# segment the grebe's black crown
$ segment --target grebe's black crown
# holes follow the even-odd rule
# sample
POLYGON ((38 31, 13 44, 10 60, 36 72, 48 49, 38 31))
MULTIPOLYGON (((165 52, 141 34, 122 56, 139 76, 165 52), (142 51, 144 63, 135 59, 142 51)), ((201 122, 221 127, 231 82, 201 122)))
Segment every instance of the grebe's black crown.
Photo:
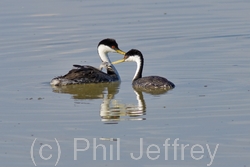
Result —
POLYGON ((136 49, 132 49, 128 51, 128 52, 124 55, 128 57, 131 56, 137 55, 141 57, 142 57, 142 53, 138 50, 136 49))
POLYGON ((103 39, 103 40, 99 42, 98 46, 99 48, 99 45, 103 44, 104 45, 111 47, 110 48, 114 47, 118 49, 118 45, 115 39, 109 38, 105 39, 103 39))

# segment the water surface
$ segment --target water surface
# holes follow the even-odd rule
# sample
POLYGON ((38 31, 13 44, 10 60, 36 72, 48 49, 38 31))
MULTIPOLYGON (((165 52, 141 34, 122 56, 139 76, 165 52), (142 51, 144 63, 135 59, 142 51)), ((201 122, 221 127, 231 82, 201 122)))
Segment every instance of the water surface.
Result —
MULTIPOLYGON (((31 145, 36 138, 33 149, 34 159, 37 166, 55 166, 58 151, 55 137, 59 143, 61 148, 61 156, 57 166, 106 166, 208 166, 249 166, 250 145, 249 125, 250 78, 249 59, 250 47, 250 3, 245 0, 227 0, 200 2, 202 1, 134 1, 118 2, 110 0, 104 1, 57 1, 35 1, 25 0, 20 3, 14 3, 10 1, 3 1, 0 6, 0 37, 1 115, 0 120, 1 166, 34 166, 30 154, 31 145), (141 50, 145 58, 144 76, 151 75, 157 75, 166 77, 175 84, 176 88, 160 95, 154 95, 143 92, 136 92, 130 84, 136 68, 136 63, 125 63, 116 65, 123 81, 119 84, 83 87, 77 86, 58 88, 50 87, 49 82, 53 77, 67 73, 71 69, 73 64, 86 64, 98 67, 100 62, 96 49, 98 42, 106 37, 115 38, 122 50, 127 51, 133 48, 141 50), (89 140, 89 149, 78 153, 77 160, 74 160, 74 138, 86 139, 78 143, 80 147, 85 149, 89 140), (200 160, 195 160, 190 153, 194 144, 198 144, 204 148, 204 153, 194 153, 195 158, 203 156, 200 160), (96 160, 94 160, 94 142, 104 145, 107 149, 107 160, 103 160, 102 147, 96 148, 96 160), (169 139, 169 144, 173 144, 175 139, 180 144, 175 155, 173 146, 169 146, 167 157, 163 144, 169 139), (140 156, 140 138, 143 138, 143 157, 136 161, 130 156, 132 152, 135 158, 140 156), (212 163, 206 144, 210 146, 212 154, 217 144, 220 144, 212 163), (150 145, 149 150, 158 152, 149 155, 157 160, 150 159, 147 155, 147 149, 150 145), (181 155, 181 144, 190 144, 181 155), (45 159, 52 155, 50 160, 41 159, 39 151, 43 145, 42 154, 45 159)), ((112 61, 122 58, 117 54, 109 54, 112 61)), ((200 151, 200 147, 196 147, 196 151, 200 151)))

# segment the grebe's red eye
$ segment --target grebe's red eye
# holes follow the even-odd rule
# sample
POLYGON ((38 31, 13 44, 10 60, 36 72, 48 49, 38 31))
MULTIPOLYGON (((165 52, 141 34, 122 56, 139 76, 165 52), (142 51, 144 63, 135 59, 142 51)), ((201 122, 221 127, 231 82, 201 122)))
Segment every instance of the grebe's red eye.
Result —
POLYGON ((112 45, 112 49, 115 49, 117 47, 113 46, 112 45))

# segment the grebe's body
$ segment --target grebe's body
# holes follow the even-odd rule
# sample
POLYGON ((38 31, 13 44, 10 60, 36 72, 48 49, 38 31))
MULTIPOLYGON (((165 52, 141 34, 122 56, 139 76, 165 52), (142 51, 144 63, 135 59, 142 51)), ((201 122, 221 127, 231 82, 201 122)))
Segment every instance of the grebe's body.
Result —
POLYGON ((124 56, 124 59, 113 62, 113 64, 117 64, 123 62, 127 62, 132 61, 137 63, 137 67, 133 80, 132 84, 134 88, 151 89, 173 89, 175 86, 172 82, 163 77, 157 76, 152 76, 142 77, 142 73, 144 64, 144 59, 142 54, 139 50, 133 49, 129 50, 124 56))
POLYGON ((134 80, 133 81, 133 87, 138 88, 143 88, 154 89, 159 88, 168 89, 172 89, 176 86, 174 84, 165 78, 164 77, 156 76, 146 76, 148 77, 144 77, 134 80))
POLYGON ((100 41, 97 48, 98 48, 98 53, 102 61, 100 68, 100 69, 87 65, 73 65, 75 68, 71 70, 65 75, 56 77, 51 80, 50 84, 56 86, 75 84, 96 83, 113 82, 120 81, 120 77, 118 72, 115 67, 111 64, 108 54, 109 52, 118 53, 123 55, 126 53, 119 49, 118 45, 114 39, 105 39, 101 41, 100 41), (104 66, 107 70, 107 73, 105 73, 101 70, 104 66))

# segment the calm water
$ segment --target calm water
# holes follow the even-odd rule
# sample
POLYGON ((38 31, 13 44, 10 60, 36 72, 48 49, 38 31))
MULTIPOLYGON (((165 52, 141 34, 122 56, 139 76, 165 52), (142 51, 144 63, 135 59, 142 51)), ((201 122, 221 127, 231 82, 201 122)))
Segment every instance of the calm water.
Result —
MULTIPOLYGON (((1 94, 0 131, 0 166, 34 166, 32 157, 37 166, 110 166, 162 166, 191 167, 210 166, 245 167, 250 166, 250 135, 249 131, 250 117, 250 57, 250 2, 246 0, 226 0, 201 2, 196 0, 190 2, 162 0, 152 1, 133 1, 119 2, 110 0, 102 1, 72 1, 68 0, 40 1, 25 0, 16 4, 11 1, 2 1, 0 7, 0 57, 1 94), (49 85, 50 80, 55 76, 65 74, 71 69, 73 64, 87 64, 99 67, 100 61, 95 48, 100 40, 108 37, 115 38, 122 50, 127 51, 133 48, 141 50, 145 58, 144 76, 157 74, 166 77, 176 84, 176 88, 162 95, 154 95, 143 92, 135 92, 131 86, 131 82, 136 67, 136 63, 125 63, 116 65, 122 79, 122 84, 78 86, 56 88, 49 85), (61 151, 60 159, 56 165, 57 159, 61 151), (140 149, 140 137, 143 143, 140 149), (180 145, 175 147, 174 142, 180 145), (76 149, 86 149, 81 151, 76 149), (168 141, 169 145, 164 143, 168 141)), ((116 54, 110 54, 110 58, 114 61, 122 57, 116 54)))

